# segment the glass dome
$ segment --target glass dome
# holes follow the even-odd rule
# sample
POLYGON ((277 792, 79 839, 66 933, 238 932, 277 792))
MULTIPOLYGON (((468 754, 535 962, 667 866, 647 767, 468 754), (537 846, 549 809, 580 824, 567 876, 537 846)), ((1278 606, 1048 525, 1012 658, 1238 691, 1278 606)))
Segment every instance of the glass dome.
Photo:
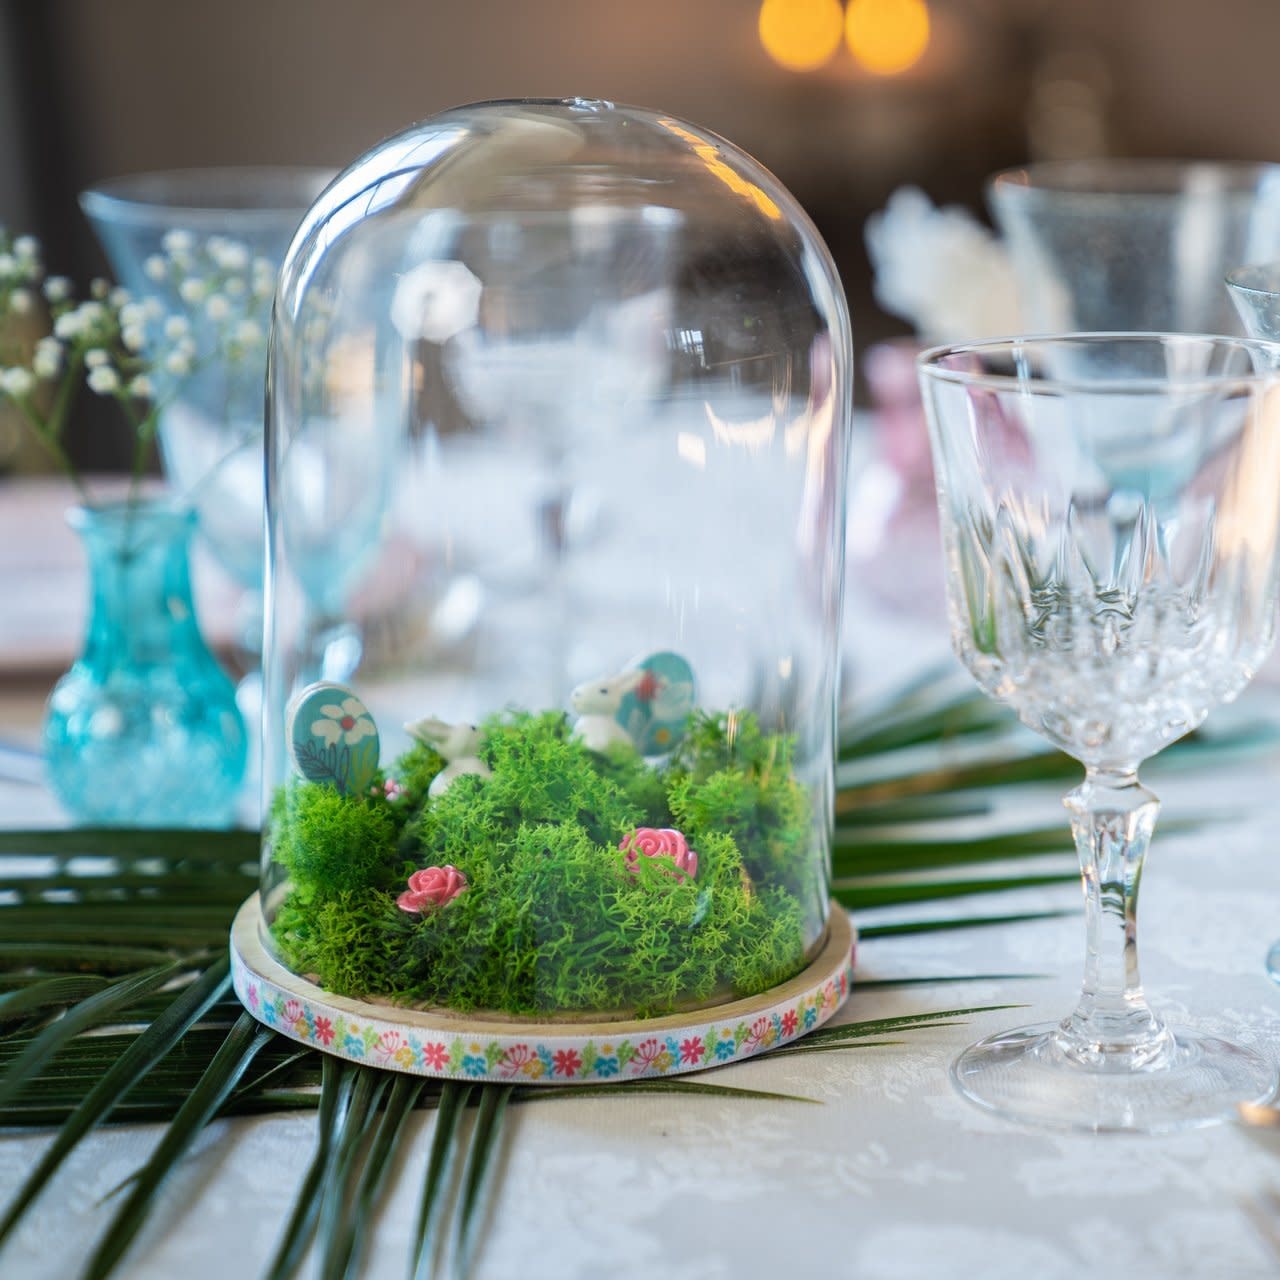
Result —
POLYGON ((827 249, 793 197, 761 166, 716 135, 666 115, 592 100, 490 102, 447 111, 381 144, 338 177, 303 219, 281 270, 268 375, 263 914, 272 955, 329 993, 427 1009, 568 1020, 647 1017, 764 992, 793 977, 821 945, 827 927, 851 342, 845 299, 827 249))

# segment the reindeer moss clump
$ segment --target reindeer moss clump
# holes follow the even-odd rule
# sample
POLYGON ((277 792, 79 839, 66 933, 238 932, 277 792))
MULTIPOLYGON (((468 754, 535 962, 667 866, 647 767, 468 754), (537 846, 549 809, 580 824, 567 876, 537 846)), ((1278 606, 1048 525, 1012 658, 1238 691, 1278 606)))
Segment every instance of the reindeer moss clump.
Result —
POLYGON ((417 745, 385 772, 369 797, 343 797, 330 787, 295 779, 277 794, 271 826, 275 856, 289 873, 290 887, 271 928, 284 962, 336 993, 461 1010, 490 1009, 525 1015, 562 1011, 655 1015, 727 993, 745 997, 797 973, 816 932, 827 892, 808 794, 793 776, 790 740, 763 733, 750 715, 694 715, 680 749, 660 772, 624 745, 599 756, 572 739, 564 715, 551 713, 499 716, 483 725, 481 755, 493 776, 457 778, 441 796, 428 798, 428 786, 444 761, 417 745), (641 858, 632 872, 618 844, 637 827, 678 828, 698 857, 697 877, 681 880, 669 858, 641 858), (396 905, 410 875, 423 868, 448 865, 463 873, 468 888, 446 904, 417 915, 396 905))

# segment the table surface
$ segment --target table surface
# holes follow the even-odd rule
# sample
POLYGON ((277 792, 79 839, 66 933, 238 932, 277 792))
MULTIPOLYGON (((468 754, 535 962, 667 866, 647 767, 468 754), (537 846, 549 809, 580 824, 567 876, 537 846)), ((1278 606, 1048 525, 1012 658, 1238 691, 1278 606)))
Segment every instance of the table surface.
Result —
MULTIPOLYGON (((1083 924, 1076 914, 1022 924, 869 940, 859 950, 860 981, 922 976, 1036 974, 1040 977, 856 989, 837 1022, 992 1003, 1026 1005, 904 1034, 899 1044, 751 1060, 704 1077, 730 1085, 804 1095, 817 1104, 652 1094, 533 1101, 511 1109, 498 1196, 474 1273, 480 1278, 638 1276, 683 1280, 823 1274, 867 1280, 1159 1277, 1272 1277, 1280 1272, 1280 1136, 1231 1124, 1165 1137, 1090 1136, 1030 1130, 992 1118, 958 1098, 948 1081, 947 1064, 969 1041, 1007 1026, 1062 1015, 1073 1002, 1082 962, 1083 924)), ((1141 943, 1145 981, 1159 1008, 1179 1020, 1233 1036, 1280 1063, 1280 992, 1263 973, 1263 954, 1280 929, 1280 881, 1274 865, 1275 823, 1280 814, 1280 754, 1199 771, 1151 772, 1168 817, 1213 813, 1212 826, 1159 835, 1144 884, 1141 943)), ((274 1248, 312 1148, 314 1118, 292 1115, 214 1122, 173 1178, 120 1274, 136 1280, 260 1275, 274 1248)), ((82 1144, 0 1256, 5 1280, 58 1280, 78 1273, 115 1207, 110 1195, 144 1160, 161 1133, 154 1125, 103 1129, 82 1144)), ((433 1117, 420 1116, 365 1266, 369 1277, 403 1276, 433 1117)), ((854 598, 855 682, 884 672, 887 653, 904 662, 944 647, 936 629, 874 617, 854 598)), ((0 738, 35 744, 45 688, 32 677, 0 683, 0 738)), ((41 787, 0 781, 0 824, 60 823, 55 803, 41 787)), ((48 1134, 9 1133, 0 1138, 0 1197, 7 1199, 49 1140, 48 1134)), ((1078 890, 1069 885, 966 904, 976 913, 1078 905, 1078 890)), ((1258 684, 1242 698, 1246 711, 1280 715, 1276 685, 1258 684)), ((1062 812, 1052 791, 1043 792, 1044 817, 1062 812)))

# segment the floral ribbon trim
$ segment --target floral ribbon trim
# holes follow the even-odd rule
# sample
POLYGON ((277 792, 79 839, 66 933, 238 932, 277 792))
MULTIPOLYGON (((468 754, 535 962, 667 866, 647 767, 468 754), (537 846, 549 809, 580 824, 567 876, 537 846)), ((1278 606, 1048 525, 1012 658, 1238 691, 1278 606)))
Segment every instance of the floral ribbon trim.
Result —
POLYGON ((731 1025, 722 1021, 693 1025, 678 1033, 639 1038, 569 1037, 559 1033, 545 1043, 513 1036, 479 1040, 465 1034, 406 1032, 379 1018, 359 1020, 317 1008, 250 972, 233 950, 233 980, 238 997, 255 1018, 287 1036, 331 1054, 384 1068, 431 1076, 522 1083, 577 1083, 671 1075, 741 1060, 799 1037, 827 1020, 846 999, 853 979, 854 952, 837 975, 791 1002, 731 1025))

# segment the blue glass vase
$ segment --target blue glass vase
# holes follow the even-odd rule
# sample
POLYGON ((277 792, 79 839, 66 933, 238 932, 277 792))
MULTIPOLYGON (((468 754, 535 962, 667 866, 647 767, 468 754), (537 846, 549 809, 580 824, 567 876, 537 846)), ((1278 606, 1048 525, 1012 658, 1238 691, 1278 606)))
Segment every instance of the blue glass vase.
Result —
POLYGON ((206 645, 198 627, 190 582, 188 548, 196 520, 192 510, 164 501, 142 501, 72 509, 68 519, 87 549, 91 595, 87 633, 82 655, 56 685, 49 699, 44 729, 44 744, 50 785, 76 822, 109 825, 211 827, 232 825, 247 758, 247 733, 235 700, 235 688, 206 645))

